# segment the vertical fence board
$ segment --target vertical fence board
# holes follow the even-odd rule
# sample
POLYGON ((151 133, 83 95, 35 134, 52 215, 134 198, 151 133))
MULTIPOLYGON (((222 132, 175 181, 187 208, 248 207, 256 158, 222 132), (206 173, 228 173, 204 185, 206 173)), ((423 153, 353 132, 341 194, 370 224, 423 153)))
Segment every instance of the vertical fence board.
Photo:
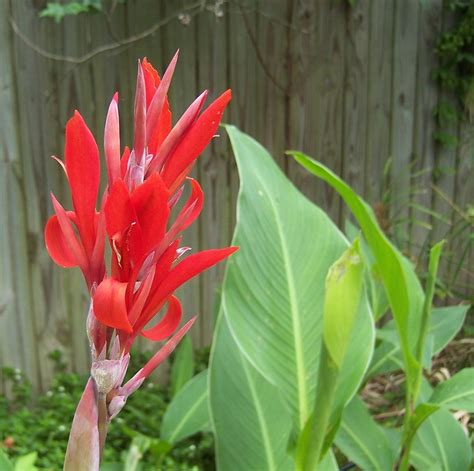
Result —
POLYGON ((408 0, 400 0, 395 3, 394 43, 392 101, 392 123, 391 154, 393 159, 390 192, 390 201, 394 226, 394 236, 402 248, 408 245, 406 238, 408 227, 408 202, 411 190, 411 169, 415 97, 416 71, 418 56, 416 47, 418 34, 417 35, 419 2, 408 0))

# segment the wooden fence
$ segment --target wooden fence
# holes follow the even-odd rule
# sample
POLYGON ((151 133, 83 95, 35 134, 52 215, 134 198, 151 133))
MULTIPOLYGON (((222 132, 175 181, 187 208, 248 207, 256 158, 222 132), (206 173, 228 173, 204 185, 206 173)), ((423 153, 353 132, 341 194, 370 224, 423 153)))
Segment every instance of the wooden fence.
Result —
MULTIPOLYGON (((119 90, 121 121, 126 142, 131 142, 133 91, 138 58, 145 56, 162 71, 178 47, 181 53, 170 96, 175 120, 202 89, 208 88, 212 97, 231 86, 234 98, 224 120, 234 123, 264 144, 296 185, 342 224, 345 212, 339 198, 282 154, 286 148, 300 149, 325 162, 375 205, 381 220, 404 248, 418 255, 420 244, 443 237, 466 216, 463 212, 473 200, 471 127, 464 123, 452 131, 460 137, 458 148, 447 150, 434 145, 432 110, 444 96, 431 79, 436 63, 434 45, 441 29, 446 28, 441 0, 358 0, 352 8, 345 0, 289 0, 175 1, 137 0, 103 2, 107 14, 87 14, 67 18, 58 24, 37 14, 46 2, 41 0, 0 0, 0 255, 0 364, 22 368, 37 387, 46 388, 53 370, 47 354, 58 348, 75 371, 87 371, 89 356, 84 330, 87 297, 78 272, 62 270, 52 264, 44 248, 42 227, 51 211, 48 191, 53 190, 62 201, 67 201, 66 181, 50 155, 62 155, 64 125, 75 108, 79 108, 101 144, 106 110, 114 90, 119 90), (433 218, 429 211, 442 212, 444 221, 433 218)), ((200 249, 228 245, 234 225, 238 178, 227 138, 223 135, 201 159, 195 171, 206 193, 205 211, 191 232, 188 244, 200 249)), ((215 290, 223 268, 211 270, 180 293, 187 313, 201 315, 192 335, 196 346, 210 342, 215 308, 215 290)), ((469 268, 470 249, 463 253, 462 240, 457 236, 449 247, 453 256, 445 258, 444 272, 453 277, 457 271, 456 261, 465 257, 456 282, 462 292, 473 278, 469 268)))

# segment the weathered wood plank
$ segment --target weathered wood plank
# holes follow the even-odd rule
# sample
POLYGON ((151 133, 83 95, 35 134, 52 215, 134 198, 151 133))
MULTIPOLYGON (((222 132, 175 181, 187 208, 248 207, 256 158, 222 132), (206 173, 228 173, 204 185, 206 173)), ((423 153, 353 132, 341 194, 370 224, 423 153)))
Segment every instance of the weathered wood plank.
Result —
POLYGON ((429 212, 431 208, 432 190, 430 185, 433 175, 435 148, 435 142, 434 137, 436 128, 433 114, 438 98, 438 90, 433 78, 433 69, 437 64, 437 58, 435 52, 436 41, 441 31, 442 0, 434 0, 428 3, 420 3, 418 41, 417 45, 418 53, 414 125, 413 160, 413 172, 419 175, 412 180, 413 196, 409 210, 411 251, 412 255, 417 258, 419 270, 425 269, 428 254, 430 229, 432 225, 432 218, 429 212))
POLYGON ((392 158, 390 196, 391 216, 393 226, 392 233, 399 245, 403 248, 408 247, 409 243, 406 236, 409 227, 408 220, 409 212, 408 208, 411 191, 411 174, 413 151, 413 133, 415 102, 415 91, 417 64, 419 56, 416 46, 418 35, 418 15, 420 2, 414 2, 410 0, 399 0, 395 4, 394 42, 392 100, 392 130, 390 148, 392 158))
MULTIPOLYGON (((360 194, 364 193, 364 168, 361 164, 366 153, 367 140, 368 78, 369 71, 368 66, 370 61, 369 52, 369 38, 370 2, 358 2, 352 7, 347 9, 345 60, 344 109, 342 164, 342 177, 360 194)), ((342 213, 343 220, 347 212, 344 206, 342 213)))
MULTIPOLYGON (((343 127, 345 64, 345 3, 326 0, 316 2, 315 11, 315 40, 313 50, 313 59, 315 66, 314 78, 307 82, 308 90, 307 117, 308 135, 312 135, 312 141, 305 146, 313 155, 338 173, 342 171, 343 127)), ((321 188, 318 192, 318 205, 327 210, 333 220, 338 221, 340 217, 341 205, 340 199, 328 186, 318 182, 311 183, 321 188)))
POLYGON ((366 154, 364 160, 364 174, 365 180, 364 193, 369 202, 375 206, 379 213, 384 213, 383 196, 385 190, 384 167, 390 155, 391 113, 391 99, 393 50, 394 2, 390 0, 381 0, 374 2, 370 2, 370 18, 369 22, 370 36, 369 44, 368 99, 366 139, 366 154))

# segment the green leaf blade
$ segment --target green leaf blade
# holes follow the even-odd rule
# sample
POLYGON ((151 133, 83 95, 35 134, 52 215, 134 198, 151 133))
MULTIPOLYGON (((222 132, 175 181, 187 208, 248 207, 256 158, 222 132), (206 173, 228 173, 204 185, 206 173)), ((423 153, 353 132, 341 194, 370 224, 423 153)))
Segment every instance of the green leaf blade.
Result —
POLYGON ((285 453, 292 424, 289 412, 285 407, 276 388, 272 385, 257 371, 240 350, 233 337, 228 326, 226 317, 221 313, 216 328, 210 362, 209 389, 209 400, 212 423, 216 441, 216 456, 218 469, 236 471, 254 469, 261 471, 284 471, 293 469, 290 457, 285 453))
POLYGON ((433 403, 445 408, 457 410, 464 410, 471 413, 474 413, 474 368, 465 368, 456 374, 451 378, 437 385, 432 394, 429 400, 429 402, 433 403))
POLYGON ((164 415, 161 427, 161 438, 171 443, 175 443, 181 440, 201 431, 209 429, 208 395, 207 389, 208 375, 208 370, 204 370, 189 381, 184 386, 173 399, 164 415))
MULTIPOLYGON (((348 242, 326 214, 304 197, 283 174, 266 150, 255 141, 231 126, 227 126, 239 171, 241 186, 238 199, 237 226, 233 243, 242 248, 229 262, 223 292, 224 313, 236 342, 246 357, 265 378, 279 389, 299 429, 303 428, 313 408, 323 327, 323 313, 325 280, 330 267, 348 246, 348 242)), ((373 335, 370 328, 363 333, 365 337, 351 370, 364 371, 371 356, 373 335)), ((348 402, 362 379, 345 371, 349 386, 341 402, 348 402)), ((361 303, 367 311, 367 302, 361 303)))
POLYGON ((395 457, 382 427, 375 423, 371 417, 362 401, 358 398, 354 398, 345 409, 342 417, 342 421, 340 429, 336 437, 336 445, 347 457, 361 468, 367 471, 391 471, 395 461, 395 457))

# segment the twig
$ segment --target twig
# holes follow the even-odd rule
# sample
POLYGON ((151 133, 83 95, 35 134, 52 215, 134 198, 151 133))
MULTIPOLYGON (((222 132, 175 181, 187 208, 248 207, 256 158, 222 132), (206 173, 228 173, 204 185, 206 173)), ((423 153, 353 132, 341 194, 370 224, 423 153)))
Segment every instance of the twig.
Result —
POLYGON ((471 222, 468 215, 457 205, 452 201, 450 199, 437 185, 433 184, 431 184, 432 189, 443 199, 444 199, 451 208, 456 212, 457 212, 460 217, 470 224, 471 224, 471 222))
POLYGON ((387 418, 396 417, 400 417, 404 415, 405 413, 405 408, 398 410, 385 412, 383 413, 376 414, 372 417, 376 420, 382 420, 387 418))
POLYGON ((276 87, 282 92, 286 95, 287 93, 286 88, 277 81, 276 79, 271 73, 266 64, 262 54, 255 38, 251 29, 250 25, 248 21, 247 15, 241 4, 237 2, 234 3, 239 7, 241 15, 243 19, 245 28, 248 35, 255 51, 257 59, 261 66, 265 74, 276 87))
MULTIPOLYGON (((122 40, 100 46, 85 54, 78 57, 56 54, 46 50, 38 46, 22 32, 12 17, 10 17, 10 23, 15 34, 32 49, 41 56, 51 60, 70 63, 78 65, 86 62, 99 55, 112 50, 134 43, 154 34, 161 27, 169 23, 176 18, 176 13, 173 14, 160 21, 156 22, 154 25, 138 34, 130 36, 122 40)), ((195 9, 201 10, 202 2, 198 1, 182 10, 189 12, 195 9)))

